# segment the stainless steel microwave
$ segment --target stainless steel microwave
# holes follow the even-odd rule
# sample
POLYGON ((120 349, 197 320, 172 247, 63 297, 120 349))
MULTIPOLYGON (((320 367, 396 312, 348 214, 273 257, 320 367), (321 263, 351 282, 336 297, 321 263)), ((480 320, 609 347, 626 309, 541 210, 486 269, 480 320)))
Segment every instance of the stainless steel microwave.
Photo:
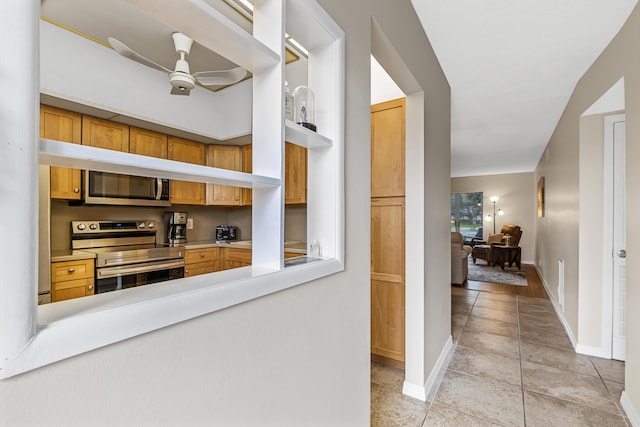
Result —
POLYGON ((118 174, 94 171, 84 171, 84 204, 93 204, 131 206, 154 206, 163 207, 170 206, 170 183, 168 179, 118 174))

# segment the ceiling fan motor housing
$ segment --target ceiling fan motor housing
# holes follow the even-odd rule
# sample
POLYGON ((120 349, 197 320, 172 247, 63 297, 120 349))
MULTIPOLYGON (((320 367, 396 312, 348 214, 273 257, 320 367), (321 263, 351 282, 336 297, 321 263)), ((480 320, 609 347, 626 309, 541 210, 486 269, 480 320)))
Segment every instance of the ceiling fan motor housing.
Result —
POLYGON ((179 71, 175 71, 169 74, 170 82, 173 87, 182 91, 189 91, 195 87, 195 80, 190 74, 179 71))

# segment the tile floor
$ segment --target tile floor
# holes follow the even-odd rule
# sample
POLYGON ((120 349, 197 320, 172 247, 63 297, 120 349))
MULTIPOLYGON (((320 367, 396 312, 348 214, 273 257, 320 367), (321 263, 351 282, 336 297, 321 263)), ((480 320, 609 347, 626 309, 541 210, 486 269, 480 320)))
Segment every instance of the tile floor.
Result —
POLYGON ((618 402, 624 386, 624 363, 576 354, 549 300, 464 289, 452 287, 452 332, 454 349, 435 395, 425 403, 401 394, 404 371, 372 362, 371 377, 371 426, 563 426, 630 426, 618 402))

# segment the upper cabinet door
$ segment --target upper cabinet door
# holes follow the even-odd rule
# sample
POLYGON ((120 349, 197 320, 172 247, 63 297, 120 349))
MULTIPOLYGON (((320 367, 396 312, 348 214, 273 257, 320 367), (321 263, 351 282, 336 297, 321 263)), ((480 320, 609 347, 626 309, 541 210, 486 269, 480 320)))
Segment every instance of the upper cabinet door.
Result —
MULTIPOLYGON (((41 105, 40 112, 40 137, 42 138, 78 144, 81 144, 81 133, 82 119, 80 114, 43 105, 41 105)), ((56 199, 80 200, 81 196, 81 183, 80 170, 53 166, 50 169, 50 197, 56 199)))
POLYGON ((130 127, 129 153, 136 154, 152 157, 167 159, 168 157, 168 139, 166 135, 155 132, 134 127, 130 127))
MULTIPOLYGON (((206 165, 206 153, 204 144, 175 137, 168 137, 168 159, 193 164, 206 165)), ((205 205, 206 199, 206 188, 204 183, 191 182, 171 180, 171 203, 176 204, 199 205, 205 205)))
POLYGON ((285 204, 301 204, 306 203, 307 179, 307 149, 291 143, 286 142, 285 147, 285 204))
MULTIPOLYGON (((213 167, 238 171, 242 171, 241 156, 241 146, 208 145, 208 156, 207 165, 213 167)), ((241 206, 241 188, 221 185, 207 184, 207 205, 241 206)))
POLYGON ((86 145, 99 148, 125 152, 129 152, 129 126, 88 116, 83 116, 82 127, 82 145, 86 145))
MULTIPOLYGON (((246 173, 252 173, 252 144, 243 145, 241 151, 242 163, 242 171, 246 173)), ((242 206, 252 206, 252 188, 242 188, 242 206)))
POLYGON ((396 197, 405 195, 405 98, 374 105, 371 109, 371 197, 396 197))

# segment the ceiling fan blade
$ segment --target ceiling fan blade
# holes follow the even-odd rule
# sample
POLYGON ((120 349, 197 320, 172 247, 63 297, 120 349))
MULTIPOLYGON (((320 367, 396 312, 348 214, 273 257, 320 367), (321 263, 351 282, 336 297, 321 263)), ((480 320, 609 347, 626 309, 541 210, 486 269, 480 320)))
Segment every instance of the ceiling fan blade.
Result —
POLYGON ((172 71, 165 67, 158 64, 146 58, 134 51, 124 44, 115 38, 109 37, 108 40, 109 44, 121 55, 126 58, 158 70, 169 73, 172 71))
POLYGON ((170 94, 175 95, 183 95, 188 96, 190 93, 190 89, 182 88, 172 87, 170 94))
POLYGON ((244 78, 247 74, 247 70, 241 67, 238 67, 233 69, 217 71, 205 71, 193 73, 192 76, 201 84, 205 86, 217 86, 233 84, 238 82, 244 78))

